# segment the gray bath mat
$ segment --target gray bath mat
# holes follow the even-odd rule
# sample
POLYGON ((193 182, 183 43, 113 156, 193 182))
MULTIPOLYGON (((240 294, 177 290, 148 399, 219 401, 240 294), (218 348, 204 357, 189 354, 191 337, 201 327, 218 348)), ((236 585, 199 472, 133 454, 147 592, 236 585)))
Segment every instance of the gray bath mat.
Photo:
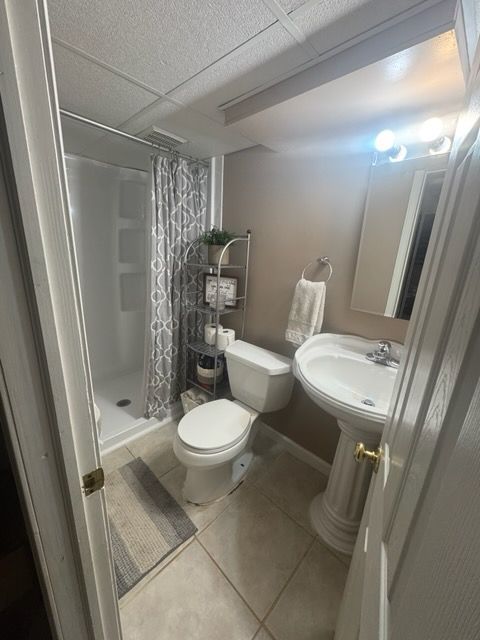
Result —
POLYGON ((118 596, 122 597, 150 571, 172 552, 195 533, 197 529, 181 507, 166 490, 141 458, 137 458, 108 475, 106 479, 107 500, 113 550, 118 596))

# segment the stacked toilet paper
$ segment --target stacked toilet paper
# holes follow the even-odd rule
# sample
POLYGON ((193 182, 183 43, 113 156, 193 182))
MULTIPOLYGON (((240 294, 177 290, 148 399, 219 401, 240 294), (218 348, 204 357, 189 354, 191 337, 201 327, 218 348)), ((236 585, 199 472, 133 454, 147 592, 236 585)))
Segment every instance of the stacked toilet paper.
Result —
MULTIPOLYGON (((217 325, 213 323, 205 324, 204 331, 204 340, 206 344, 213 345, 215 344, 215 337, 217 325)), ((219 323, 218 328, 219 332, 223 330, 223 326, 219 323)))
POLYGON ((235 341, 235 331, 231 329, 224 328, 219 331, 218 338, 218 343, 217 345, 220 350, 224 350, 231 344, 235 341))
MULTIPOLYGON (((231 329, 223 328, 223 326, 219 324, 218 327, 218 337, 217 348, 224 351, 227 347, 229 345, 235 341, 235 331, 231 329)), ((204 340, 207 344, 211 345, 215 345, 215 341, 217 325, 213 323, 205 324, 204 331, 204 340)))

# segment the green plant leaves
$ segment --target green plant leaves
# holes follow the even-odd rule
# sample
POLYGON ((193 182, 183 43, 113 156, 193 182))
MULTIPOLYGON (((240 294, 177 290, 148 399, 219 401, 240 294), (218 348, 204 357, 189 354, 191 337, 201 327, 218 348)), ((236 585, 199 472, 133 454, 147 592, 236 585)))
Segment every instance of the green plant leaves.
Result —
POLYGON ((200 238, 203 243, 207 245, 218 245, 223 246, 227 244, 235 237, 231 232, 217 228, 218 227, 212 227, 212 229, 203 233, 200 238))

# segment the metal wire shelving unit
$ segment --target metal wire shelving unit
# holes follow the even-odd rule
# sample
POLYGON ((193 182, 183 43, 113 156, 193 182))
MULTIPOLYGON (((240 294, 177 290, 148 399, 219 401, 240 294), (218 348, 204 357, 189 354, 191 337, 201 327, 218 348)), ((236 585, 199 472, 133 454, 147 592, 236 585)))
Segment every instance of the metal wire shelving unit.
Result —
POLYGON ((245 330, 248 284, 251 233, 248 229, 245 235, 236 236, 224 246, 217 264, 211 264, 202 261, 199 249, 202 244, 201 240, 197 239, 190 243, 186 250, 183 264, 182 281, 184 309, 182 328, 185 345, 185 360, 184 364, 185 380, 185 388, 192 385, 204 391, 215 400, 228 394, 229 386, 225 368, 223 380, 217 384, 217 373, 218 360, 225 352, 218 347, 218 327, 221 316, 236 313, 242 313, 240 336, 236 338, 243 338, 245 330), (239 273, 239 286, 243 288, 243 293, 235 298, 237 305, 233 307, 226 306, 223 310, 219 310, 220 277, 239 273), (198 382, 196 374, 196 362, 199 355, 205 355, 214 358, 214 372, 213 384, 210 388, 198 382), (214 308, 204 303, 203 278, 204 273, 215 275, 217 279, 216 294, 216 302, 214 308), (222 264, 225 253, 231 247, 243 247, 244 261, 230 264, 222 264), (203 337, 204 324, 213 322, 216 326, 214 345, 205 343, 203 337))

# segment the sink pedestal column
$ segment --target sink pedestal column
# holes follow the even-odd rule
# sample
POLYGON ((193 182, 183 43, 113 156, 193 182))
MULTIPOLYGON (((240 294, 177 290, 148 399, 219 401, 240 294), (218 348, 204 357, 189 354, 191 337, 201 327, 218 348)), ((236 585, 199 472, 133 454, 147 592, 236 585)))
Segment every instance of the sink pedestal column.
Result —
POLYGON ((376 448, 380 439, 379 435, 364 431, 342 421, 338 421, 341 433, 325 492, 315 497, 310 506, 310 516, 314 528, 322 539, 331 547, 345 554, 352 555, 365 503, 372 471, 372 466, 366 463, 358 464, 354 458, 354 451, 356 442, 362 441, 367 448, 376 448))

